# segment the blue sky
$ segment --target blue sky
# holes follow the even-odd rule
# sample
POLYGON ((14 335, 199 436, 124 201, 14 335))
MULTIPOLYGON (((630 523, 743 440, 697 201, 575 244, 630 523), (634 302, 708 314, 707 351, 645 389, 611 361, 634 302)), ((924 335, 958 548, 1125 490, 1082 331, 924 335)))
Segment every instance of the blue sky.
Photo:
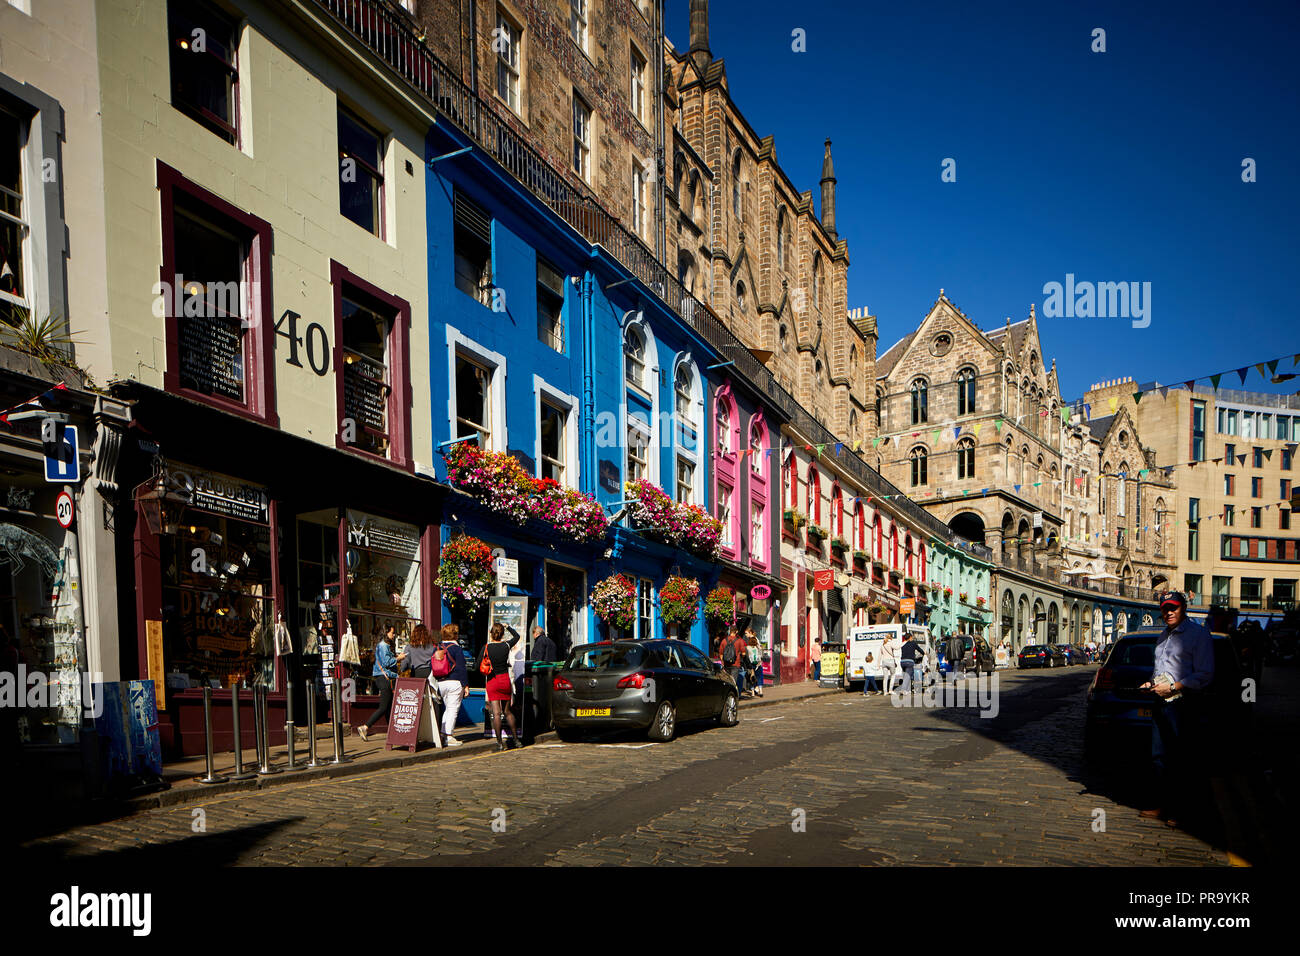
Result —
MULTIPOLYGON (((1064 396, 1073 399, 1095 381, 1125 376, 1168 384, 1300 352, 1300 325, 1290 293, 1300 257, 1300 58, 1300 4, 1293 2, 1232 4, 961 2, 874 4, 712 0, 710 22, 712 55, 725 60, 732 93, 759 136, 774 135, 778 159, 799 189, 812 189, 818 203, 823 139, 831 137, 837 177, 837 231, 850 243, 849 305, 868 306, 879 319, 881 352, 916 326, 941 289, 982 329, 1020 320, 1036 302, 1046 357, 1056 357, 1064 396), (1135 329, 1132 318, 1043 318, 1046 282, 1065 283, 1068 272, 1080 282, 1151 282, 1150 326, 1135 329), (794 29, 806 30, 807 53, 791 51, 794 29), (1106 52, 1092 53, 1093 29, 1105 29, 1106 52), (1242 182, 1242 161, 1255 159, 1257 181, 1242 182), (942 163, 955 159, 956 182, 941 182, 942 163)), ((689 0, 667 0, 668 35, 679 50, 688 47, 689 0)), ((1296 392, 1300 379, 1270 387, 1252 370, 1246 389, 1296 392)), ((1289 356, 1277 371, 1293 371, 1289 356)))

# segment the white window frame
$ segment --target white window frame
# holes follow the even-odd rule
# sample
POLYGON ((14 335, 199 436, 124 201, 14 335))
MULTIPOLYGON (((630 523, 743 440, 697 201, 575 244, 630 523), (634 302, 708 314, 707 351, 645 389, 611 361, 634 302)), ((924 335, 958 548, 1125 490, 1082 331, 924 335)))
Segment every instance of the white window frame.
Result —
POLYGON ((510 43, 507 50, 498 51, 496 59, 497 75, 494 92, 516 114, 522 116, 523 55, 522 50, 524 30, 503 6, 498 3, 496 28, 509 31, 510 43), (501 71, 503 67, 508 73, 506 88, 507 96, 501 96, 501 71), (509 80, 509 77, 513 77, 513 88, 509 80))
POLYGON ((647 452, 648 458, 645 479, 661 487, 659 475, 661 458, 659 443, 659 393, 658 382, 659 368, 656 339, 641 312, 627 312, 624 317, 621 347, 623 354, 623 363, 620 397, 620 418, 623 424, 621 432, 624 451, 623 468, 627 465, 626 436, 634 421, 629 413, 628 392, 633 388, 641 396, 647 398, 650 406, 650 419, 644 431, 648 433, 647 452), (628 383, 626 372, 626 336, 631 328, 636 329, 645 344, 644 355, 644 382, 649 388, 642 388, 628 383))
POLYGON ((535 476, 541 477, 542 460, 540 427, 542 403, 546 403, 564 412, 563 464, 564 488, 580 489, 578 437, 579 428, 577 418, 579 405, 577 398, 550 385, 539 375, 534 374, 532 380, 534 399, 534 419, 536 426, 534 448, 535 476))
POLYGON ((692 477, 691 502, 702 507, 705 500, 703 466, 704 454, 709 451, 708 432, 704 415, 706 409, 702 378, 697 364, 690 353, 686 352, 679 355, 674 363, 673 370, 674 395, 672 440, 673 458, 674 500, 679 500, 676 488, 678 475, 677 462, 679 457, 689 462, 693 468, 692 477), (678 426, 676 400, 676 384, 678 371, 687 366, 691 376, 691 404, 693 411, 692 419, 697 435, 696 448, 693 452, 679 442, 680 430, 678 426))
POLYGON ((749 548, 750 560, 767 564, 767 550, 765 544, 767 504, 751 499, 750 504, 750 532, 751 538, 749 548))
POLYGON ((570 35, 575 43, 584 53, 589 55, 589 12, 587 0, 570 0, 570 35))
POLYGON ((629 108, 633 115, 642 125, 646 125, 645 107, 647 82, 648 60, 635 46, 630 46, 630 71, 629 108))
POLYGON ((62 104, 25 84, 20 84, 0 72, 0 92, 9 94, 2 102, 26 132, 19 156, 23 184, 21 215, 10 218, 25 232, 14 258, 22 271, 24 298, 0 293, 3 300, 28 310, 30 315, 41 318, 48 314, 68 318, 68 305, 65 294, 66 229, 58 201, 63 174, 58 144, 65 133, 61 124, 62 104), (47 159, 55 165, 55 178, 47 183, 42 173, 47 159))
POLYGON ((644 640, 652 638, 654 634, 654 584, 651 578, 638 577, 636 581, 636 620, 635 631, 637 639, 644 640), (642 626, 643 622, 647 623, 650 633, 646 635, 642 626))
POLYGON ((571 156, 571 169, 585 182, 590 184, 592 180, 592 171, 594 167, 592 155, 592 127, 594 112, 585 99, 575 89, 571 96, 572 107, 571 114, 572 138, 575 149, 581 147, 581 164, 575 165, 571 156), (582 136, 579 136, 579 127, 580 107, 582 120, 582 136))
POLYGON ((646 227, 648 219, 646 215, 646 186, 647 180, 646 165, 634 156, 632 160, 632 225, 633 231, 638 237, 645 238, 646 227))
POLYGON ((492 407, 490 413, 492 433, 491 451, 503 451, 509 448, 505 409, 505 385, 507 366, 505 356, 486 348, 449 325, 445 329, 448 361, 448 409, 449 437, 454 437, 458 418, 456 390, 456 361, 460 355, 486 368, 493 375, 490 387, 492 407))

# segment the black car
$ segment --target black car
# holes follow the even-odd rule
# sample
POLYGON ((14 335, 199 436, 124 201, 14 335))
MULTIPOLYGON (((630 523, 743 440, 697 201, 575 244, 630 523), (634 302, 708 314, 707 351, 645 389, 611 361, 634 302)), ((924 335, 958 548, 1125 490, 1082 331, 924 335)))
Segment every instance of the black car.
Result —
POLYGON ((967 635, 964 639, 964 650, 962 662, 963 670, 981 673, 991 673, 995 667, 995 663, 993 651, 988 642, 983 638, 974 638, 967 635))
POLYGON ((1019 652, 1018 659, 1020 668, 1065 666, 1066 661, 1065 656, 1059 647, 1052 645, 1027 645, 1019 652))
POLYGON ((678 640, 622 640, 577 646, 552 679, 551 711, 553 724, 562 741, 580 740, 586 731, 618 729, 645 729, 652 740, 665 741, 673 738, 679 722, 713 718, 724 727, 738 724, 738 691, 732 678, 717 664, 692 645, 678 640))
MULTIPOLYGON (((1135 631, 1119 639, 1111 648, 1088 690, 1084 734, 1085 758, 1093 763, 1122 758, 1150 760, 1152 711, 1164 702, 1138 687, 1153 678, 1155 646, 1162 631, 1135 631)), ((1253 717, 1249 695, 1243 693, 1243 670, 1236 649, 1226 634, 1212 634, 1216 675, 1208 688, 1197 692, 1200 714, 1208 734, 1202 737, 1203 760, 1226 760, 1243 751, 1242 742, 1251 740, 1250 725, 1253 717)))

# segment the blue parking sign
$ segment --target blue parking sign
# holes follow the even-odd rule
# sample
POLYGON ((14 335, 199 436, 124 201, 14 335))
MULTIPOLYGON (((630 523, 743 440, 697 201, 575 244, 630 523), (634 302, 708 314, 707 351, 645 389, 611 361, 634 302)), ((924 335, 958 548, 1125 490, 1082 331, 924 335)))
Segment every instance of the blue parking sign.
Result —
POLYGON ((45 481, 52 483, 77 484, 80 479, 77 426, 68 425, 63 428, 62 440, 57 447, 55 456, 45 456, 45 481))

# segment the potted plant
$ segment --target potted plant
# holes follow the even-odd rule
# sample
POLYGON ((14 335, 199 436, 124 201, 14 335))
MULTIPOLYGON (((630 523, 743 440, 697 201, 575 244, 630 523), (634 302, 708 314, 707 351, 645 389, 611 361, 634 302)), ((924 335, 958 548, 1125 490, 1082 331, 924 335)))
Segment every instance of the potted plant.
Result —
POLYGON ((873 619, 884 613, 886 609, 884 605, 877 601, 870 604, 868 608, 870 614, 873 619))
POLYGON ((844 538, 836 537, 831 540, 831 548, 842 555, 849 550, 849 544, 844 538))
POLYGON ((976 598, 976 605, 980 608, 984 608, 987 602, 986 598, 982 596, 976 598))
POLYGON ((807 530, 808 538, 823 541, 828 537, 828 532, 820 526, 810 523, 807 530))
POLYGON ((659 600, 661 617, 665 625, 689 628, 695 623, 698 615, 699 583, 693 579, 677 575, 668 577, 659 594, 659 600))
POLYGON ((735 620, 735 594, 734 590, 723 585, 718 585, 706 595, 704 612, 706 620, 711 624, 718 625, 730 623, 735 620))
POLYGON ((962 590, 959 594, 959 599, 963 604, 969 603, 968 598, 968 593, 962 590))
POLYGON ((438 575, 438 582, 443 597, 453 609, 466 611, 472 613, 490 597, 495 585, 491 548, 485 542, 464 534, 452 538, 442 549, 438 575))
POLYGON ((636 587, 632 579, 620 573, 614 573, 601 581, 592 589, 591 600, 595 615, 609 626, 629 633, 634 628, 636 611, 635 607, 636 587))
POLYGON ((797 530, 802 526, 806 519, 794 509, 786 509, 783 514, 785 523, 797 530))
POLYGON ((951 598, 953 594, 953 589, 950 587, 943 587, 943 593, 946 598, 951 598))

